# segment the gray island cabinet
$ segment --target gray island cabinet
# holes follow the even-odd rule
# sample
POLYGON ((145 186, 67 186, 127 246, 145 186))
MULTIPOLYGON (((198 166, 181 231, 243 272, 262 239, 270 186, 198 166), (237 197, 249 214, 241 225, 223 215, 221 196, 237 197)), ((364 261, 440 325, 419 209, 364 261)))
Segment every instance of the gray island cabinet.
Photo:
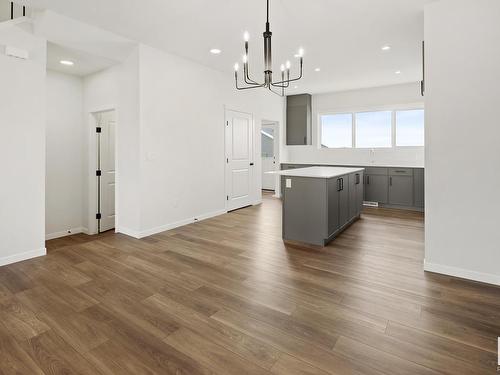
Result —
POLYGON ((275 172, 281 176, 284 187, 282 218, 283 239, 291 241, 296 241, 316 245, 324 246, 346 228, 360 217, 363 203, 363 180, 364 168, 323 167, 311 167, 275 172))

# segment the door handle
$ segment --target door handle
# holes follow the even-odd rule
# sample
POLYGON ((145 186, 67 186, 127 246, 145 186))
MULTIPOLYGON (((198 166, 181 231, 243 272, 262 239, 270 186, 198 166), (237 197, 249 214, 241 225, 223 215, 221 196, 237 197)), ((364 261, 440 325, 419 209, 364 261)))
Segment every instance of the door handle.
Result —
POLYGON ((252 162, 251 161, 250 166, 254 166, 254 163, 252 162))

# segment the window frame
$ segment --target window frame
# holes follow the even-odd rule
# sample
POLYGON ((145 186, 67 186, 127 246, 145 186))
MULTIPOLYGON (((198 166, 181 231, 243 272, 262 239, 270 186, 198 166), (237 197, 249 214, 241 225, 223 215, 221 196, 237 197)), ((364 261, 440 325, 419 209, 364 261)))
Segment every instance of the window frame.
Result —
MULTIPOLYGON (((425 139, 424 142, 424 146, 397 146, 396 143, 397 132, 396 125, 396 112, 402 111, 421 110, 425 110, 423 103, 409 103, 411 104, 370 107, 350 109, 322 110, 317 112, 317 124, 318 138, 316 144, 318 149, 327 150, 403 150, 420 149, 425 148, 425 139), (356 113, 377 112, 383 112, 386 111, 391 111, 391 147, 356 147, 356 113), (347 114, 352 114, 352 147, 332 148, 322 148, 322 128, 321 117, 331 115, 344 115, 347 114)), ((424 123, 424 133, 425 131, 425 121, 424 123)))
POLYGON ((356 148, 355 145, 355 130, 352 125, 355 121, 354 117, 354 113, 350 112, 340 112, 336 113, 324 113, 318 114, 319 133, 319 148, 321 149, 348 150, 352 150, 356 148), (321 118, 324 116, 334 116, 337 115, 351 115, 351 147, 335 147, 331 148, 329 147, 323 148, 322 145, 322 140, 323 128, 321 118))
POLYGON ((420 106, 422 107, 400 109, 400 108, 393 110, 393 128, 394 132, 393 137, 393 148, 396 149, 402 149, 406 150, 411 149, 418 149, 425 148, 425 110, 424 106, 420 106), (415 110, 423 110, 424 112, 424 145, 422 146, 397 146, 396 142, 397 140, 397 135, 396 116, 396 112, 413 111, 415 110))

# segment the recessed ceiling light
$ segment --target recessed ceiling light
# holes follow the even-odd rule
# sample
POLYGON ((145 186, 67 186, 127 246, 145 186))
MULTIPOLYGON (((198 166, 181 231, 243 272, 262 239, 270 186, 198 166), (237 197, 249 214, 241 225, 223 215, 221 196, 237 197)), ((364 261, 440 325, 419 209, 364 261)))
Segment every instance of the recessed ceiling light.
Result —
POLYGON ((389 45, 385 45, 380 48, 384 51, 389 51, 391 48, 391 46, 389 45))
POLYGON ((73 66, 74 64, 74 62, 69 60, 62 60, 61 59, 60 64, 68 66, 73 66))
POLYGON ((221 53, 221 50, 216 48, 214 48, 210 50, 210 54, 211 53, 216 55, 221 53))
POLYGON ((401 74, 401 71, 399 70, 394 73, 398 75, 401 74))
POLYGON ((315 72, 320 72, 321 70, 319 67, 317 68, 315 68, 315 72))
POLYGON ((295 84, 294 89, 298 89, 298 86, 296 85, 295 84))

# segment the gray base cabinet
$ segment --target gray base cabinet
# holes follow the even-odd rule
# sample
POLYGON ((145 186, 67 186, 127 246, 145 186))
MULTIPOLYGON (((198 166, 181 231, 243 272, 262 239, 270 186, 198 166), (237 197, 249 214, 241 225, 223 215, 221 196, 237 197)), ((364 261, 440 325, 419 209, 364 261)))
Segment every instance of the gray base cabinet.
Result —
MULTIPOLYGON (((361 201, 360 205, 362 208, 362 201, 371 202, 376 202, 382 207, 388 207, 412 210, 423 211, 425 202, 424 189, 425 191, 424 168, 399 168, 377 167, 365 167, 365 174, 362 180, 364 187, 364 196, 357 198, 361 201)), ((282 169, 304 168, 315 164, 282 164, 282 169)), ((349 207, 350 217, 354 211, 354 207, 349 207)), ((349 186, 352 186, 352 181, 349 181, 349 186)), ((342 167, 344 165, 330 165, 342 167)), ((351 196, 355 193, 350 192, 351 196)))
POLYGON ((282 176, 282 183, 286 179, 291 179, 291 188, 284 188, 283 205, 283 239, 324 246, 360 217, 362 205, 363 189, 363 173, 359 172, 329 179, 286 176, 282 176))
POLYGON ((388 202, 388 180, 387 175, 381 175, 367 174, 365 180, 365 201, 373 202, 386 203, 388 202))

